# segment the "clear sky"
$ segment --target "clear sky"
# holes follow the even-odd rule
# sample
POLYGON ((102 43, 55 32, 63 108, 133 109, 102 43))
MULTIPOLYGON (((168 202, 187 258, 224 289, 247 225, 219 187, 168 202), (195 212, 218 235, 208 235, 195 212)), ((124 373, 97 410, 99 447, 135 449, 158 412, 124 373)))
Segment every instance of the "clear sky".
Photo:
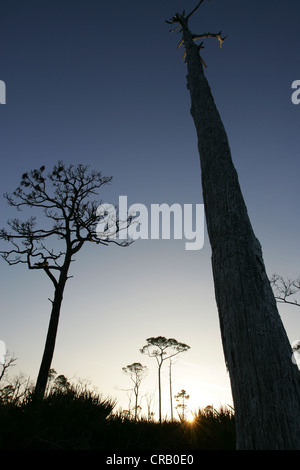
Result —
MULTIPOLYGON (((140 1, 64 0, 11 0, 1 5, 0 24, 1 60, 0 77, 6 84, 6 104, 0 107, 1 193, 13 191, 18 185, 23 172, 44 164, 49 171, 59 159, 68 164, 84 163, 108 176, 113 176, 113 183, 101 192, 100 199, 116 204, 120 195, 127 195, 129 204, 199 204, 203 203, 199 159, 194 125, 189 112, 190 100, 186 84, 186 67, 182 59, 183 49, 176 50, 181 37, 171 33, 165 21, 179 11, 192 9, 197 2, 189 0, 140 1)), ((198 251, 185 251, 185 240, 138 240, 129 248, 87 246, 77 255, 65 293, 53 364, 57 372, 71 378, 88 379, 103 395, 117 398, 119 407, 127 409, 130 381, 121 368, 136 361, 149 366, 149 374, 142 384, 141 394, 157 393, 156 361, 141 355, 139 350, 150 336, 172 337, 191 346, 189 351, 177 357, 172 370, 174 395, 184 388, 190 395, 190 408, 232 403, 229 378, 224 361, 211 269, 209 240, 205 231, 204 247, 198 251)), ((292 104, 292 81, 300 80, 299 61, 299 0, 213 0, 203 4, 189 24, 194 33, 220 32, 228 36, 220 51, 218 40, 208 39, 201 55, 208 66, 205 72, 227 131, 235 164, 254 230, 261 243, 268 274, 278 273, 293 278, 299 276, 299 190, 300 106, 292 104)), ((35 380, 42 356, 51 306, 52 286, 49 279, 40 272, 30 272, 22 265, 10 268, 3 260, 0 264, 1 282, 1 311, 0 338, 18 359, 13 373, 21 372, 35 380)), ((300 338, 300 319, 297 307, 280 305, 279 310, 291 343, 300 338)), ((0 201, 1 227, 8 218, 18 216, 2 197, 0 201)), ((163 370, 164 414, 168 413, 168 364, 163 370)), ((145 398, 141 405, 146 413, 145 398)))

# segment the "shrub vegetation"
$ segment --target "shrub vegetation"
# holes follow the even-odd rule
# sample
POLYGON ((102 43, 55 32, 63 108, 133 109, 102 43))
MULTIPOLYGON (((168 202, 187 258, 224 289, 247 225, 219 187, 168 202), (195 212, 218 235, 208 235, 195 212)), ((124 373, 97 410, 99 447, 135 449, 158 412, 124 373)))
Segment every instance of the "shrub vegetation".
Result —
POLYGON ((232 410, 223 408, 216 410, 211 407, 199 410, 195 413, 193 422, 169 421, 158 422, 141 419, 136 421, 119 413, 114 411, 117 402, 110 398, 104 398, 82 386, 73 385, 59 376, 59 380, 51 387, 43 400, 37 400, 33 398, 32 388, 28 388, 24 393, 18 394, 13 386, 9 385, 0 389, 0 450, 139 450, 168 450, 172 451, 191 450, 234 450, 235 443, 234 414, 232 410))

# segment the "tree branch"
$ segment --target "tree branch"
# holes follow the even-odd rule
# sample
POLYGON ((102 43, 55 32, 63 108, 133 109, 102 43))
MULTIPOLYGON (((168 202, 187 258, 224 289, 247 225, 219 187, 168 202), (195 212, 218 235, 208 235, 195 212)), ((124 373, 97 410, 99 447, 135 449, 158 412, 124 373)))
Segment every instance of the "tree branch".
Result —
MULTIPOLYGON (((185 16, 185 10, 181 15, 177 12, 170 20, 166 20, 166 23, 171 24, 178 23, 176 27, 169 32, 174 32, 179 29, 178 33, 185 33, 188 34, 189 40, 191 43, 190 38, 194 41, 200 39, 213 38, 217 38, 220 44, 220 48, 222 48, 222 45, 227 36, 223 37, 221 35, 221 31, 218 33, 210 33, 196 34, 192 34, 188 28, 188 21, 191 16, 196 12, 204 0, 200 0, 196 6, 189 14, 185 16)), ((182 44, 185 44, 185 51, 183 57, 183 61, 186 56, 186 47, 187 47, 185 34, 183 36, 177 47, 180 48, 182 44)), ((199 51, 204 48, 202 43, 197 46, 199 51)), ((200 56, 202 64, 206 67, 207 66, 200 56)))
POLYGON ((288 297, 299 294, 300 290, 300 278, 295 280, 287 279, 285 280, 283 277, 276 274, 273 274, 270 280, 270 282, 274 292, 274 296, 278 303, 285 303, 293 305, 300 307, 300 303, 296 299, 292 300, 287 300, 288 297))
MULTIPOLYGON (((52 271, 62 271, 66 255, 72 258, 82 247, 85 242, 89 241, 105 245, 112 243, 122 246, 127 246, 131 243, 126 240, 117 241, 110 238, 98 239, 96 231, 96 224, 98 220, 97 209, 99 202, 87 200, 91 194, 97 194, 97 190, 104 185, 110 183, 113 177, 103 177, 101 173, 95 171, 87 172, 88 166, 81 165, 65 167, 62 162, 58 162, 46 179, 43 175, 45 167, 23 174, 18 188, 11 194, 6 193, 5 197, 10 205, 21 211, 22 205, 42 210, 45 216, 52 221, 50 229, 36 229, 36 217, 31 217, 25 222, 15 218, 8 221, 10 231, 3 228, 0 232, 0 238, 12 245, 11 249, 0 251, 3 258, 10 265, 21 263, 26 264, 30 270, 43 269, 56 288, 59 283, 52 271), (65 250, 54 253, 54 249, 49 249, 44 242, 53 236, 65 241, 65 250)), ((127 222, 127 228, 132 220, 129 216, 127 222)), ((121 230, 117 224, 117 232, 121 230)))
POLYGON ((192 34, 192 37, 194 41, 199 39, 212 38, 216 38, 219 40, 220 44, 220 48, 222 48, 223 41, 228 37, 226 36, 222 38, 221 35, 221 31, 218 33, 206 33, 198 35, 194 34, 192 34))
POLYGON ((8 368, 14 366, 14 362, 18 359, 17 358, 11 357, 9 359, 9 355, 7 352, 4 357, 4 363, 0 364, 0 368, 2 365, 2 370, 0 373, 0 382, 8 368))
POLYGON ((196 7, 185 17, 187 21, 193 14, 194 14, 203 2, 205 0, 200 0, 196 7))

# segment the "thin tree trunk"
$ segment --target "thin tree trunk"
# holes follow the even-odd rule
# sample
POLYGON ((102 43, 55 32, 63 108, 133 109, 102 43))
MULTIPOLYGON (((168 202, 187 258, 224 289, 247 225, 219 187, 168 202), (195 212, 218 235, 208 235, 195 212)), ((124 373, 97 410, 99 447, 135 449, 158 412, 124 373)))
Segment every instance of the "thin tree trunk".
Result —
POLYGON ((260 245, 253 232, 239 184, 237 173, 232 162, 230 148, 225 130, 204 74, 198 46, 194 42, 189 29, 183 28, 183 36, 186 52, 186 61, 188 70, 187 81, 191 97, 191 113, 196 127, 201 166, 203 194, 208 234, 212 250, 212 264, 216 299, 225 359, 229 371, 235 410, 237 441, 237 449, 300 449, 300 394, 299 371, 291 360, 292 350, 278 312, 275 299, 266 273, 260 245))
POLYGON ((50 370, 55 348, 56 339, 63 296, 64 289, 66 284, 68 271, 70 264, 70 260, 66 260, 61 272, 57 285, 55 289, 54 297, 50 319, 44 351, 35 388, 35 398, 42 399, 44 396, 47 384, 49 371, 50 370))
POLYGON ((138 389, 136 385, 135 387, 135 391, 134 389, 135 397, 135 421, 137 420, 137 416, 138 402, 138 389))
POLYGON ((171 420, 173 423, 173 408, 172 391, 172 379, 171 372, 172 362, 170 359, 169 372, 169 379, 170 395, 170 399, 171 415, 171 420))
POLYGON ((159 396, 159 420, 160 424, 162 422, 161 411, 161 368, 162 362, 158 367, 158 380, 159 396))

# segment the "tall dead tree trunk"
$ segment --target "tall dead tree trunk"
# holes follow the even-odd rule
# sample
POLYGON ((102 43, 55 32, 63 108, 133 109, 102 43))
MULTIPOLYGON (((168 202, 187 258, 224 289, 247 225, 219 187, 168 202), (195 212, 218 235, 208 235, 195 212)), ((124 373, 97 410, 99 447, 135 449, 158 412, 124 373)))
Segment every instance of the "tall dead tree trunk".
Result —
POLYGON ((200 49, 204 46, 194 43, 198 39, 213 37, 219 38, 221 46, 224 39, 219 33, 192 34, 188 26, 189 17, 199 8, 202 0, 190 14, 177 14, 167 23, 176 23, 182 34, 182 43, 185 48, 185 59, 188 71, 187 84, 191 98, 191 112, 197 133, 201 167, 202 186, 208 234, 212 251, 212 267, 224 354, 230 377, 235 410, 237 441, 237 449, 300 449, 300 381, 298 368, 292 361, 292 350, 278 312, 275 299, 266 273, 260 244, 253 231, 239 184, 238 176, 232 161, 230 148, 225 130, 203 70, 204 63, 200 55, 200 49))

